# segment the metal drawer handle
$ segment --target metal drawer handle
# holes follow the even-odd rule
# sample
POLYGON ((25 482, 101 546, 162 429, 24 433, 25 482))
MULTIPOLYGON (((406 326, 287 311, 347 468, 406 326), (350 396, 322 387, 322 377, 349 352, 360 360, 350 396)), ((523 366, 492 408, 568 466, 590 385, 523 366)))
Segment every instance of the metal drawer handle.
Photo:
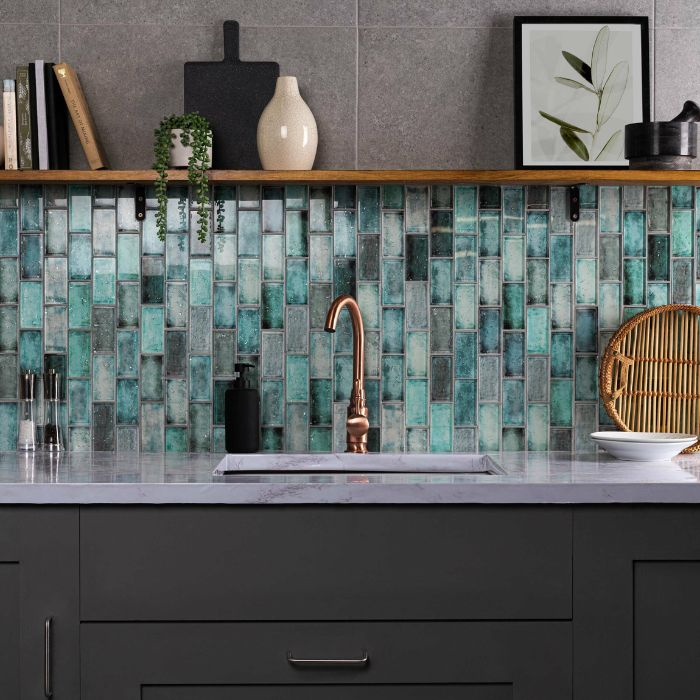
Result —
POLYGON ((342 659, 344 658, 330 659, 296 658, 290 650, 287 655, 287 659, 290 664, 297 667, 312 667, 341 668, 345 667, 356 668, 363 668, 367 666, 369 662, 369 656, 367 651, 363 651, 361 658, 342 659))
POLYGON ((47 617, 45 620, 44 631, 44 694, 46 698, 51 698, 53 693, 52 692, 51 672, 52 662, 51 656, 52 646, 52 625, 53 621, 52 617, 47 617))

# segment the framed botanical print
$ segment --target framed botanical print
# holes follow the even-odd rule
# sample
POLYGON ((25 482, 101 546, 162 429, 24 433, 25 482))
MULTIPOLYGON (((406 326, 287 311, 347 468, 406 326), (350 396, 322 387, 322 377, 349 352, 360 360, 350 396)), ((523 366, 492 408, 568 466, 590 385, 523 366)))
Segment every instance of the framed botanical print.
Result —
POLYGON ((515 163, 518 168, 628 167, 624 155, 624 128, 626 124, 649 120, 649 54, 648 21, 646 17, 529 17, 514 17, 515 144, 515 163))

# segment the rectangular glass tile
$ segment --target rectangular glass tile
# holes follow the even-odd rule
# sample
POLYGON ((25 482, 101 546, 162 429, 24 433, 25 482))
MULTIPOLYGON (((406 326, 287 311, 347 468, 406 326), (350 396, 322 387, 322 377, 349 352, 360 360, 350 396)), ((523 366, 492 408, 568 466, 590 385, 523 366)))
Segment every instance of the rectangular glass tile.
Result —
POLYGON ((400 257, 404 255, 404 219, 403 212, 383 212, 383 255, 400 257))
MULTIPOLYGON (((307 256, 309 247, 308 242, 308 214, 304 211, 288 211, 286 214, 286 254, 290 256, 307 256)), ((338 214, 336 212, 336 227, 338 222, 337 219, 338 214)))
MULTIPOLYGON (((353 257, 357 255, 356 240, 356 224, 354 211, 336 211, 334 214, 334 255, 340 257, 353 257)), ((307 253, 296 253, 302 255, 307 253)))
POLYGON ((501 239, 501 215, 500 211, 482 211, 479 215, 479 255, 482 257, 499 257, 501 253, 500 243, 501 239))
POLYGON ((272 186, 262 188, 263 195, 262 204, 262 228, 263 232, 283 232, 284 210, 283 204, 284 200, 284 191, 282 187, 272 186))
POLYGON ((201 305, 210 305, 212 302, 212 265, 211 260, 198 258, 192 258, 190 261, 190 304, 194 306, 201 305))
POLYGON ((600 186, 599 191, 600 227, 601 233, 616 233, 621 231, 621 187, 600 186))
POLYGON ((454 191, 454 204, 455 232, 460 233, 475 234, 477 231, 477 187, 473 186, 455 186, 454 191))
POLYGON ((575 310, 575 351, 583 353, 595 353, 598 349, 597 341, 598 327, 598 318, 597 309, 585 308, 575 310))
POLYGON ((429 201, 428 188, 420 186, 406 186, 406 233, 428 233, 428 221, 429 201))
POLYGON ((503 194, 504 226, 504 233, 509 234, 517 234, 523 232, 524 209, 524 187, 503 187, 503 194))
POLYGON ((332 230, 331 219, 331 188, 326 186, 310 186, 309 191, 309 226, 311 232, 329 232, 332 230))
POLYGON ((645 267, 643 259, 626 259, 624 262, 624 301, 625 305, 644 305, 645 301, 645 267))
POLYGON ((528 257, 546 257, 549 252, 548 246, 549 240, 549 222, 547 212, 541 211, 529 211, 527 214, 527 253, 528 257))
POLYGON ((213 242, 214 250, 214 278, 218 281, 224 281, 235 280, 236 276, 236 239, 235 235, 227 234, 216 235, 213 242))
MULTIPOLYGON (((21 227, 23 231, 39 231, 43 229, 43 188, 39 185, 20 185, 21 227)), ((81 189, 85 189, 89 192, 91 186, 75 186, 81 189)), ((86 231, 90 231, 89 217, 88 222, 86 231)))
POLYGON ((18 222, 16 210, 5 209, 0 211, 0 255, 7 256, 16 256, 18 253, 18 222))
POLYGON ((549 350, 549 309, 540 307, 529 307, 527 310, 527 348, 528 354, 546 354, 549 350))
MULTIPOLYGON (((65 255, 67 252, 67 212, 64 210, 47 210, 46 215, 45 255, 65 255)), ((0 244, 3 238, 0 235, 0 244)))
POLYGON ((41 279, 42 265, 42 241, 41 236, 35 235, 22 235, 20 247, 20 271, 22 279, 41 279))
POLYGON ((428 236, 409 236, 406 240, 406 279, 412 281, 419 281, 428 280, 428 236))
POLYGON ((674 210, 672 216, 671 238, 672 252, 674 256, 685 256, 689 257, 693 255, 694 241, 693 212, 686 210, 674 210))
POLYGON ((597 261, 594 259, 577 259, 576 264, 576 304, 595 304, 597 300, 597 296, 596 292, 597 286, 597 261))
POLYGON ((360 186, 358 189, 358 231, 361 233, 378 233, 380 230, 380 191, 378 186, 360 186))
POLYGON ((480 353, 500 353, 501 349, 501 313, 499 309, 491 308, 482 308, 479 312, 480 348, 480 353))
MULTIPOLYGON (((70 237, 69 262, 69 270, 70 278, 76 280, 89 280, 91 276, 92 260, 92 252, 91 237, 88 235, 78 235, 72 234, 70 237)), ((136 279, 138 279, 138 258, 136 261, 136 279)))
POLYGON ((647 187, 647 208, 649 231, 670 232, 670 199, 668 187, 647 187))
POLYGON ((550 275, 551 281, 572 281, 572 236, 552 236, 550 244, 551 248, 550 259, 550 275))
POLYGON ((238 238, 238 252, 239 256, 244 257, 248 256, 257 258, 260 254, 260 232, 261 224, 259 211, 254 210, 250 211, 239 211, 238 238))
MULTIPOLYGON (((115 258, 94 258, 93 263, 93 304, 116 304, 116 262, 115 258)), ((162 290, 161 295, 160 301, 162 301, 162 290)))

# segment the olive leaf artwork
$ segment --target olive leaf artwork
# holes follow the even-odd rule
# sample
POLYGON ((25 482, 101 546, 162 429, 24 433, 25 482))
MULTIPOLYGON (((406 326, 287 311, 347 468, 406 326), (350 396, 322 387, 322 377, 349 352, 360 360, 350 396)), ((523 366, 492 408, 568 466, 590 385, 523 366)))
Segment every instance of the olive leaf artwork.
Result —
POLYGON ((617 130, 603 142, 601 138, 602 129, 618 108, 628 84, 629 74, 629 65, 627 61, 619 61, 608 71, 608 53, 610 28, 606 25, 599 30, 593 44, 590 63, 567 51, 562 51, 562 55, 578 77, 555 76, 554 80, 561 85, 581 93, 581 99, 597 100, 597 106, 594 125, 583 128, 539 109, 540 116, 558 126, 561 138, 569 149, 583 161, 597 161, 608 160, 620 157, 623 143, 622 130, 617 130))

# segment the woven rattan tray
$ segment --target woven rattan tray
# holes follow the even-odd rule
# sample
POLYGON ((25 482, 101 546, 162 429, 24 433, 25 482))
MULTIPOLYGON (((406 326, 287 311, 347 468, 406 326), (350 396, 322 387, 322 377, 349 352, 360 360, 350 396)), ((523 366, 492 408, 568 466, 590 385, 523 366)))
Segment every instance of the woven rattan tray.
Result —
MULTIPOLYGON (((645 431, 678 432, 700 435, 700 307, 687 305, 666 305, 641 312, 624 323, 610 340, 602 359, 600 369, 600 393, 606 410, 618 428, 625 431, 645 431)), ((683 452, 695 452, 700 450, 700 440, 683 452)))

